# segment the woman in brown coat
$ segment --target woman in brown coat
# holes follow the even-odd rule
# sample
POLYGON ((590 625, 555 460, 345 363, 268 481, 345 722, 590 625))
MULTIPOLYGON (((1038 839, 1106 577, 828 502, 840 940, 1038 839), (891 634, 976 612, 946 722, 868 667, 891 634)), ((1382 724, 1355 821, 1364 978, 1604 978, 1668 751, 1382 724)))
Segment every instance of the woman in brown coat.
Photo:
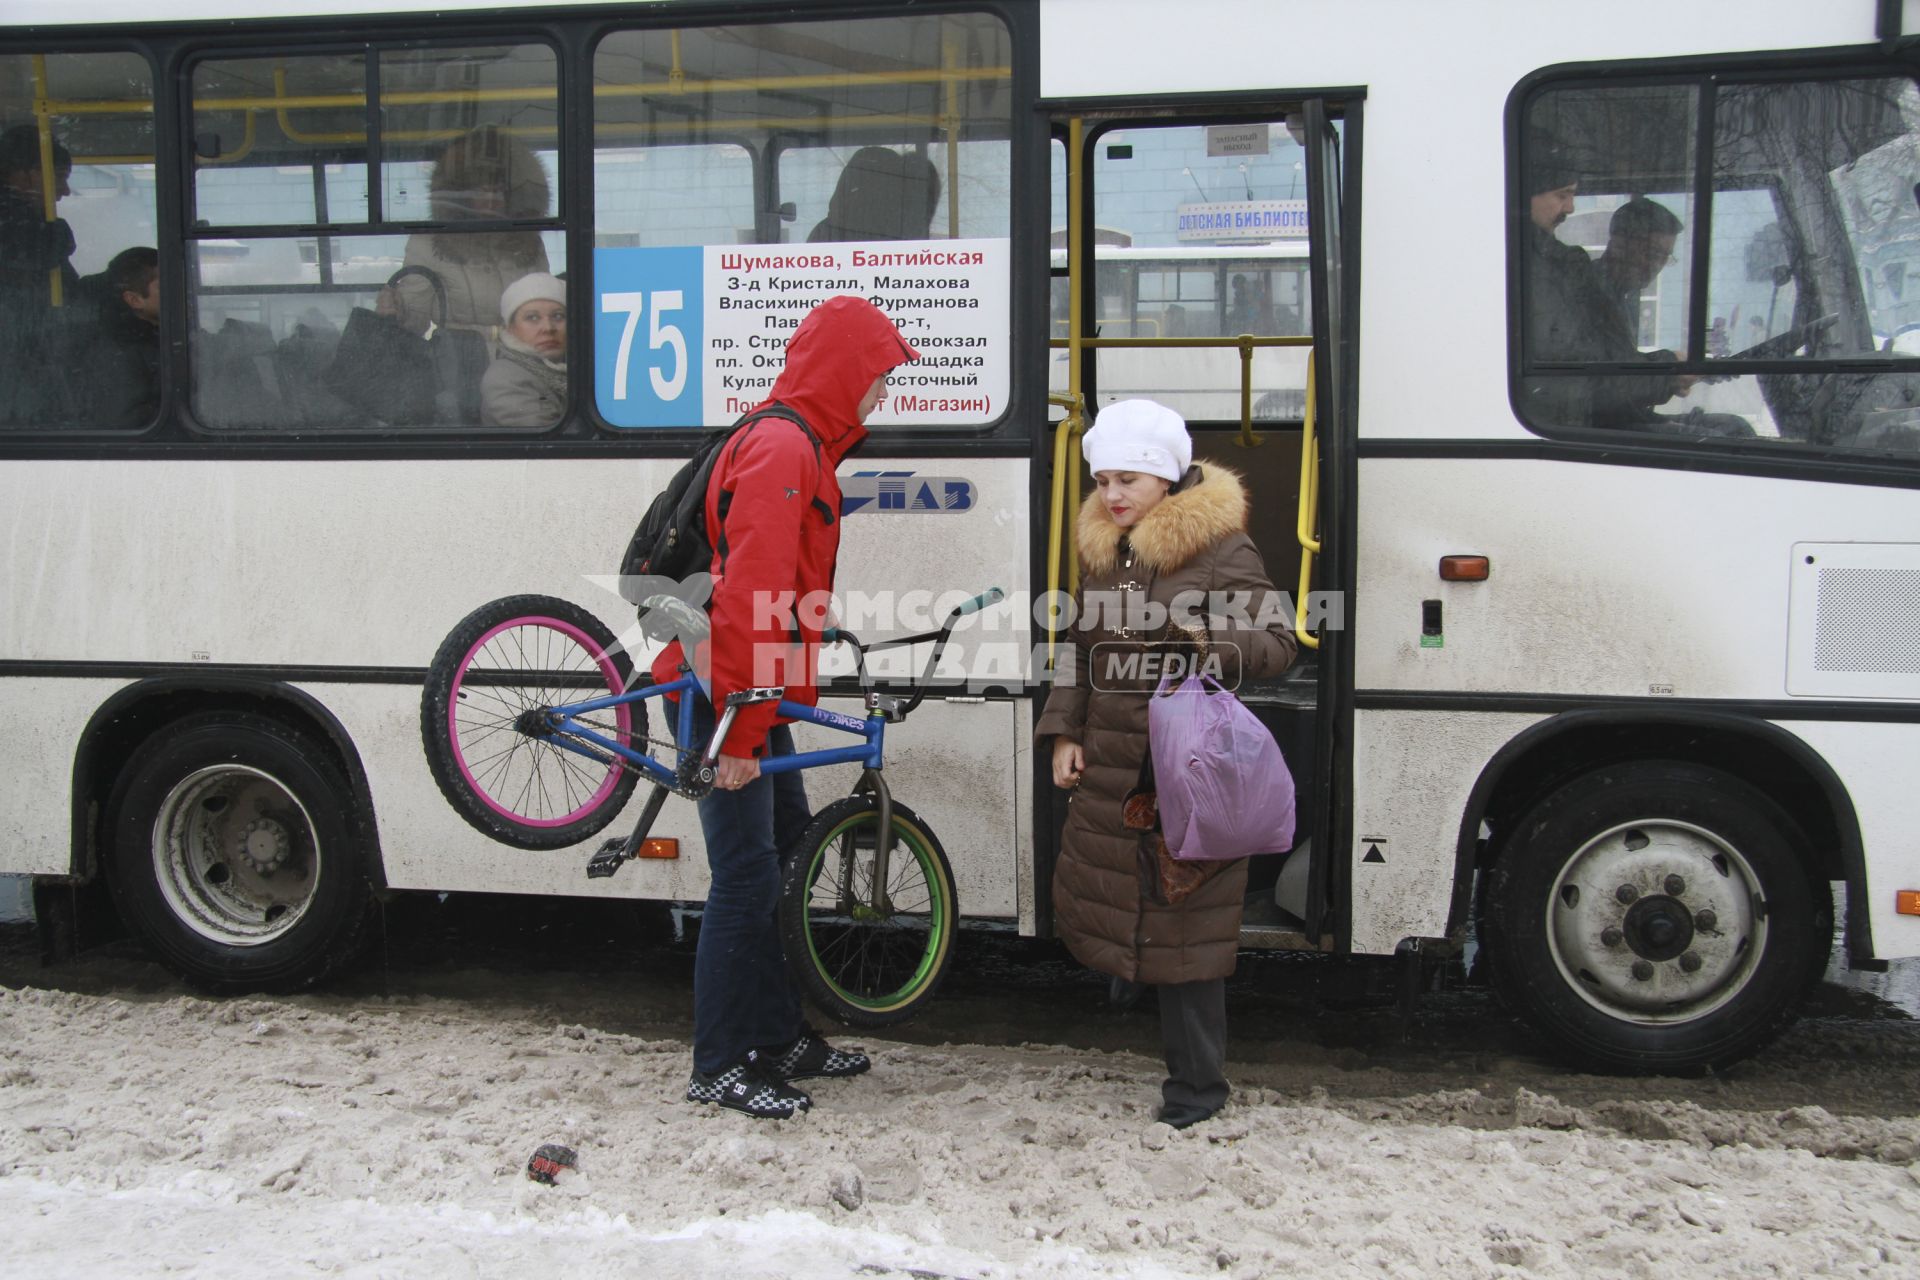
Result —
POLYGON ((1076 522, 1083 577, 1071 645, 1060 656, 1055 684, 1035 731, 1038 742, 1052 737, 1053 782, 1073 792, 1052 890, 1056 925, 1074 956, 1087 966, 1122 979, 1157 986, 1168 1070, 1158 1119, 1180 1128, 1207 1118, 1226 1102, 1224 979, 1234 970, 1247 876, 1245 860, 1177 864, 1192 883, 1168 885, 1159 873, 1151 842, 1123 823, 1123 802, 1137 786, 1148 749, 1148 698, 1157 682, 1139 662, 1144 654, 1197 656, 1231 688, 1242 678, 1277 676, 1290 664, 1297 650, 1284 607, 1245 528, 1246 495, 1238 476, 1223 467, 1193 465, 1191 440, 1179 415, 1151 401, 1131 400, 1106 407, 1082 441, 1095 484, 1076 522))

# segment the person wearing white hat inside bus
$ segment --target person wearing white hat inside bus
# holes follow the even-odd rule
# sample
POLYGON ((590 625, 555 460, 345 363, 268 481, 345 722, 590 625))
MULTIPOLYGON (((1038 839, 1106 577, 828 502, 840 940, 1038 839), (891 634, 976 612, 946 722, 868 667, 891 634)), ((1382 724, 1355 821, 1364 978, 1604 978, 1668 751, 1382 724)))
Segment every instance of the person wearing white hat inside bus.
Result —
POLYGON ((565 283, 547 272, 527 273, 503 289, 501 300, 502 330, 500 351, 489 366, 481 382, 482 421, 485 426, 541 428, 555 426, 565 413, 567 392, 567 312, 565 283))

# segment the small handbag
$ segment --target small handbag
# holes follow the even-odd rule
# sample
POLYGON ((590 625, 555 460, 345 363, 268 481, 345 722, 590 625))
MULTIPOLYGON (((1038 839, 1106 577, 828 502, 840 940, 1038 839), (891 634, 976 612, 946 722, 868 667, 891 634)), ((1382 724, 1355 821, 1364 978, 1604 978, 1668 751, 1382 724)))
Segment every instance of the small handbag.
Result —
POLYGON ((414 333, 393 316, 360 306, 352 310, 324 378, 328 390, 359 412, 388 427, 479 422, 479 384, 489 362, 484 340, 479 335, 449 327, 447 294, 441 278, 429 268, 416 265, 401 268, 388 279, 389 288, 408 276, 422 276, 431 286, 436 302, 435 324, 429 338, 414 333))
POLYGON ((1284 852, 1292 847, 1296 816, 1294 781, 1271 734, 1243 703, 1211 677, 1194 674, 1170 689, 1165 678, 1149 702, 1149 742, 1161 830, 1173 859, 1184 861, 1232 860, 1263 853, 1284 852))
POLYGON ((1123 827, 1135 834, 1138 844, 1142 882, 1150 900, 1161 905, 1177 906, 1224 865, 1177 861, 1171 856, 1160 828, 1152 775, 1152 757, 1149 751, 1143 761, 1139 783, 1125 798, 1122 811, 1123 827))

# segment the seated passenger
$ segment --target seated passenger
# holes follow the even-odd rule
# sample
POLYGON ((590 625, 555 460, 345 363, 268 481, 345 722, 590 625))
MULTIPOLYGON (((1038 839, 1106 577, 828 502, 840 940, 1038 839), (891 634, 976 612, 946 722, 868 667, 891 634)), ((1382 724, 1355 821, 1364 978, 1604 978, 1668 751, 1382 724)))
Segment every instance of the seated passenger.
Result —
MULTIPOLYGON (((1531 357, 1534 361, 1631 363, 1675 361, 1672 351, 1641 352, 1637 344, 1639 296, 1671 258, 1681 223, 1669 210, 1641 197, 1630 201, 1613 215, 1607 252, 1597 264, 1580 248, 1560 242, 1553 232, 1573 211, 1580 177, 1556 142, 1537 130, 1529 134, 1526 192, 1526 325, 1531 357)), ((1656 414, 1652 407, 1687 391, 1699 380, 1697 375, 1623 373, 1580 376, 1536 376, 1524 387, 1523 400, 1530 421, 1547 426, 1627 428, 1696 436, 1752 436, 1752 426, 1738 416, 1692 411, 1683 415, 1656 414)))
MULTIPOLYGON (((1673 258, 1676 241, 1684 225, 1679 217, 1666 207, 1644 197, 1635 197, 1615 210, 1610 219, 1608 245, 1595 265, 1600 292, 1599 359, 1673 363, 1681 357, 1672 350, 1641 351, 1638 342, 1641 296, 1673 258)), ((1751 424, 1732 414, 1708 414, 1696 408, 1677 416, 1653 412, 1653 407, 1688 394, 1700 380, 1699 375, 1656 373, 1644 376, 1615 375, 1594 380, 1593 423, 1597 426, 1642 427, 1673 434, 1725 437, 1752 437, 1751 424)))
POLYGON ((872 146, 859 149, 845 166, 830 201, 827 217, 816 225, 807 238, 810 242, 926 239, 939 198, 940 179, 931 161, 917 154, 903 154, 886 147, 872 146))
POLYGON ((159 409, 159 256, 153 247, 132 247, 116 255, 107 266, 105 295, 98 301, 98 324, 91 340, 83 349, 78 369, 89 389, 89 426, 138 428, 151 421, 159 409))
POLYGON ((504 325, 499 353, 490 364, 481 382, 482 422, 488 426, 540 428, 556 425, 564 415, 567 401, 566 298, 564 283, 548 273, 534 273, 523 276, 503 290, 500 307, 504 325))

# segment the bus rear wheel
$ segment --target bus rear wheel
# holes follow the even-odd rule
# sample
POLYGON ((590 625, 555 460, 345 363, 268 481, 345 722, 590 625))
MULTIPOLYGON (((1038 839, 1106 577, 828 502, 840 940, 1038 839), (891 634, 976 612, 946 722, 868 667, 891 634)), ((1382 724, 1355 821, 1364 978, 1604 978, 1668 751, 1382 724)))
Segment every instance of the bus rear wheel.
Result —
POLYGON ((106 811, 107 877, 118 910, 164 964, 199 985, 215 991, 285 991, 310 986, 352 959, 364 935, 373 900, 367 877, 368 842, 353 791, 326 746, 276 720, 246 713, 210 712, 182 719, 156 732, 138 748, 117 780, 106 811))
POLYGON ((1532 806, 1505 841, 1486 887, 1480 922, 1493 982, 1507 1005, 1544 1031, 1576 1066, 1619 1072, 1689 1074, 1725 1067, 1754 1053, 1790 1025, 1828 958, 1832 932, 1831 893, 1811 868, 1808 841, 1788 813, 1755 788, 1720 770, 1679 761, 1640 761, 1596 770, 1567 783, 1532 806))

